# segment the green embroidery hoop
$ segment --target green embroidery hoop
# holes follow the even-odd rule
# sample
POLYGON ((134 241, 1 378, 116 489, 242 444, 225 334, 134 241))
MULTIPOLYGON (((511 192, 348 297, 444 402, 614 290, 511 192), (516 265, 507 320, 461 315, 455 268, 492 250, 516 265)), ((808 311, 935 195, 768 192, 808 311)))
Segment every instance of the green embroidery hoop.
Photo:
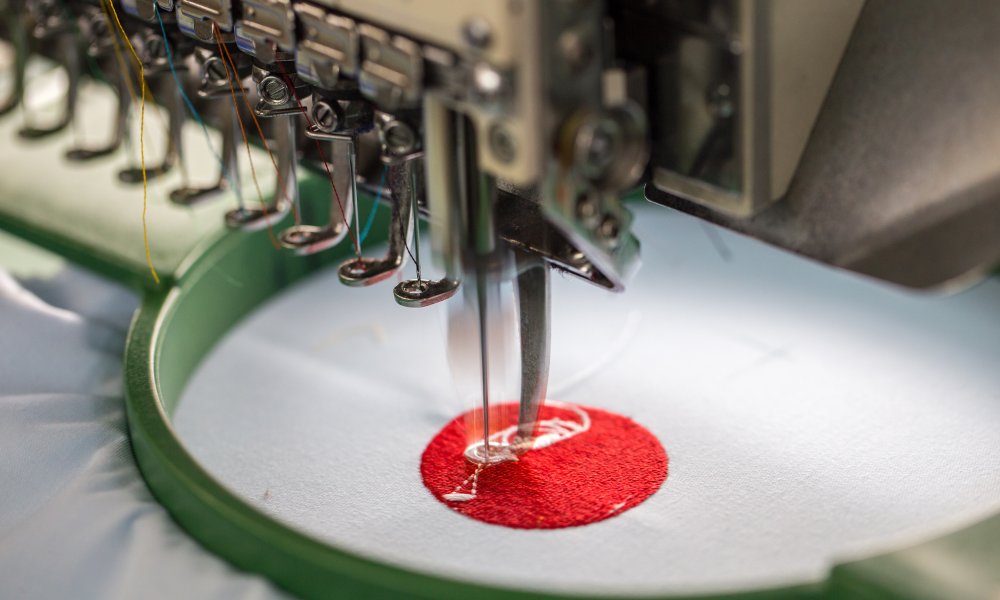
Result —
MULTIPOLYGON (((221 226, 203 237, 171 242, 178 246, 168 253, 174 260, 160 265, 161 284, 156 286, 146 269, 140 246, 118 252, 70 229, 53 230, 52 220, 26 214, 17 188, 0 184, 0 227, 91 269, 141 290, 143 301, 132 322, 125 357, 125 401, 130 439, 139 468, 154 496, 195 540, 241 569, 262 574, 286 590, 305 598, 331 598, 526 599, 587 598, 500 588, 431 576, 366 559, 319 541, 273 519, 224 487, 189 454, 174 433, 169 419, 192 372, 217 341, 243 317, 274 294, 323 267, 343 260, 349 245, 304 259, 273 249, 266 231, 249 234, 223 230, 217 214, 202 215, 203 219, 218 219, 221 226)), ((917 591, 936 597, 952 597, 963 583, 922 569, 928 556, 960 560, 967 569, 962 575, 992 582, 1000 570, 1000 514, 923 544, 833 567, 824 582, 700 598, 863 598, 910 597, 917 591)), ((327 181, 307 172, 301 181, 302 197, 314 201, 328 196, 327 181)), ((79 198, 47 199, 55 211, 79 198)), ((387 221, 383 210, 372 232, 386 232, 387 221)), ((358 203, 364 215, 373 200, 365 195, 358 203)), ((134 219, 122 227, 139 227, 134 219)))

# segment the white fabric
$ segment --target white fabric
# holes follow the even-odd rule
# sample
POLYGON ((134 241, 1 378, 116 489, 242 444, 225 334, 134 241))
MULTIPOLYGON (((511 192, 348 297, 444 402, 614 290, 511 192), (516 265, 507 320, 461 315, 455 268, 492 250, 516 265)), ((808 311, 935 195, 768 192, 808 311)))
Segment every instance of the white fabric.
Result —
POLYGON ((177 411, 175 427, 196 456, 223 481, 263 510, 354 553, 437 574, 515 587, 602 593, 735 590, 821 579, 833 560, 923 538, 1000 508, 1000 281, 992 280, 953 298, 913 295, 827 269, 732 234, 705 230, 698 221, 657 207, 641 206, 637 221, 646 264, 626 294, 613 296, 574 280, 554 280, 552 398, 604 407, 635 418, 661 439, 670 456, 670 478, 652 499, 618 517, 585 527, 551 531, 513 530, 477 522, 452 512, 422 488, 419 455, 438 428, 466 407, 454 401, 446 362, 441 311, 397 308, 389 284, 361 290, 342 287, 333 268, 278 297, 222 341, 196 374, 177 411))
MULTIPOLYGON (((132 292, 68 266, 52 278, 25 280, 24 285, 0 270, 0 599, 207 599, 228 598, 252 600, 286 597, 260 578, 238 572, 188 538, 151 496, 137 471, 128 443, 123 409, 121 364, 128 321, 138 301, 132 292)), ((13 254, 5 246, 0 252, 0 265, 13 254)))

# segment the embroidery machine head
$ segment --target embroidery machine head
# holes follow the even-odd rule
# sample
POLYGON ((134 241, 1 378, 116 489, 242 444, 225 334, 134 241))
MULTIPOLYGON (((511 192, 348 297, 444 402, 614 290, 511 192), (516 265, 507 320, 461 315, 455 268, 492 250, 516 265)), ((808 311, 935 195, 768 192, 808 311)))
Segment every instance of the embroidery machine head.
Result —
MULTIPOLYGON (((224 137, 218 184, 205 189, 179 188, 170 197, 180 205, 200 202, 235 183, 241 124, 260 117, 264 143, 271 139, 279 177, 270 203, 257 210, 241 205, 226 214, 229 227, 250 230, 279 225, 291 210, 295 222, 280 235, 282 245, 303 256, 351 242, 357 255, 339 268, 340 279, 349 286, 369 286, 400 273, 412 253, 417 277, 397 284, 392 294, 401 306, 424 307, 449 299, 462 287, 465 307, 477 315, 483 404, 489 406, 489 301, 506 282, 514 281, 518 308, 520 400, 518 439, 530 442, 546 388, 549 347, 549 272, 554 269, 618 293, 639 265, 639 248, 624 195, 642 183, 647 199, 696 215, 826 263, 908 287, 935 288, 985 273, 1000 259, 1000 237, 983 229, 1000 215, 996 157, 1000 138, 983 141, 1000 117, 995 98, 1000 82, 987 58, 997 53, 999 37, 976 36, 938 51, 961 56, 966 76, 944 82, 938 64, 910 51, 926 44, 922 31, 907 27, 914 3, 723 0, 662 1, 392 0, 116 0, 154 89, 187 89, 186 97, 224 137), (356 187, 371 191, 386 181, 381 198, 392 206, 387 253, 379 259, 361 256, 356 187), (329 170, 335 183, 328 219, 314 222, 300 200, 296 175, 299 162, 329 170), (923 144, 937 142, 935 164, 953 166, 948 185, 915 189, 904 175, 922 167, 923 156, 910 152, 918 126, 926 125, 923 144), (420 218, 427 219, 438 279, 426 278, 418 241, 420 218), (893 44, 878 61, 867 58, 880 35, 893 44), (968 143, 951 143, 955 130, 970 132, 968 143)), ((81 46, 114 78, 120 106, 111 148, 120 142, 128 115, 130 70, 119 67, 103 21, 107 0, 58 4, 43 0, 6 0, 8 13, 28 27, 10 27, 7 36, 18 50, 12 94, 0 107, 15 107, 24 95, 24 56, 35 51, 65 65, 70 76, 63 127, 73 121, 81 46)), ((183 154, 179 132, 185 118, 184 94, 170 92, 170 152, 150 174, 166 173, 183 154)), ((994 9, 983 3, 968 8, 970 23, 994 9)), ((488 423, 479 456, 491 461, 488 423)), ((109 150, 70 153, 75 160, 90 160, 109 150)), ((38 137, 47 132, 30 129, 21 134, 38 137)), ((122 179, 138 182, 134 169, 122 179)))

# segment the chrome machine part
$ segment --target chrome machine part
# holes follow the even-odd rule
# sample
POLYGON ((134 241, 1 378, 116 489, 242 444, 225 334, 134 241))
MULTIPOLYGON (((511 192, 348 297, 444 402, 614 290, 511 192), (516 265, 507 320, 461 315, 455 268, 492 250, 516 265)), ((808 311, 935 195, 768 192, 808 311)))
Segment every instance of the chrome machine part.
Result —
POLYGON ((239 171, 239 156, 241 137, 238 111, 231 101, 232 86, 243 86, 238 75, 232 75, 232 84, 230 80, 230 71, 225 61, 215 50, 204 47, 193 47, 192 52, 195 63, 199 65, 200 79, 197 96, 209 100, 219 108, 216 110, 217 126, 222 137, 221 162, 216 184, 202 189, 190 188, 182 188, 171 192, 171 201, 184 205, 192 205, 211 197, 218 190, 227 189, 230 185, 237 198, 238 208, 228 213, 224 219, 230 227, 239 228, 244 221, 249 222, 261 217, 246 208, 243 199, 239 171))
POLYGON ((31 36, 37 44, 51 44, 54 48, 55 59, 65 70, 68 80, 62 114, 53 126, 41 127, 26 125, 17 132, 20 137, 26 139, 42 139, 63 131, 73 122, 76 111, 81 74, 80 41, 74 16, 69 7, 52 0, 34 0, 26 3, 28 22, 31 26, 31 36))
POLYGON ((172 79, 171 67, 185 71, 184 64, 171 64, 166 50, 169 40, 165 40, 158 25, 151 19, 142 31, 135 35, 137 41, 136 46, 143 68, 143 73, 148 86, 157 88, 157 96, 161 98, 167 113, 167 144, 162 162, 158 165, 149 166, 145 169, 130 167, 119 172, 119 179, 124 182, 137 185, 143 183, 143 178, 149 179, 164 176, 182 161, 183 153, 183 141, 182 134, 186 113, 181 90, 172 79))
POLYGON ((392 206, 389 227, 389 245, 386 255, 379 260, 359 256, 342 264, 338 272, 341 282, 349 286, 367 286, 384 280, 398 272, 405 266, 406 258, 409 253, 416 219, 412 212, 419 210, 417 174, 423 155, 420 143, 420 138, 411 124, 384 113, 377 113, 375 121, 381 147, 381 160, 386 165, 388 184, 392 206))
POLYGON ((389 165, 387 177, 392 201, 388 250, 385 256, 381 258, 356 257, 342 264, 338 270, 339 280, 346 285, 355 287, 372 285, 388 278, 401 270, 405 264, 407 252, 413 229, 411 211, 416 209, 412 172, 416 165, 413 159, 394 162, 389 165))
MULTIPOLYGON (((175 86, 183 86, 187 82, 188 68, 186 58, 197 51, 189 37, 180 34, 172 1, 166 7, 151 0, 137 0, 138 17, 148 20, 152 25, 154 48, 156 39, 162 39, 163 51, 169 46, 172 52, 151 52, 149 72, 170 72, 170 77, 176 77, 175 86)), ((218 125, 223 137, 223 144, 219 174, 214 184, 199 187, 186 184, 170 192, 169 198, 173 203, 184 206, 194 206, 215 197, 227 188, 227 172, 235 181, 237 171, 236 161, 233 155, 235 148, 234 129, 235 124, 231 118, 222 118, 218 125)), ((183 164, 184 159, 182 130, 185 113, 178 114, 176 129, 172 120, 171 139, 178 150, 178 160, 183 164)), ((228 78, 222 73, 223 79, 228 93, 228 78)), ((234 192, 239 195, 238 185, 234 185, 234 192)), ((178 88, 175 93, 186 93, 178 88)), ((177 106, 182 112, 184 107, 177 106)))
POLYGON ((12 83, 11 90, 8 96, 0 101, 0 116, 8 114, 22 104, 24 94, 25 78, 25 71, 29 52, 27 31, 23 14, 23 0, 1 0, 0 5, 0 14, 4 20, 2 25, 13 48, 12 83))
POLYGON ((551 297, 549 268, 539 256, 518 251, 516 255, 517 275, 516 283, 518 296, 521 366, 521 384, 517 432, 513 446, 516 452, 525 452, 535 436, 540 407, 544 404, 547 388, 550 357, 550 325, 551 297))
POLYGON ((296 48, 295 27, 295 19, 290 0, 242 0, 242 16, 236 20, 235 27, 236 42, 239 49, 250 55, 263 64, 275 64, 282 58, 280 53, 294 53, 296 48))
MULTIPOLYGON (((362 99, 356 79, 360 54, 359 37, 355 23, 351 19, 329 13, 320 7, 304 2, 295 2, 293 10, 300 24, 295 66, 299 78, 313 88, 309 122, 305 136, 327 142, 330 150, 333 182, 329 223, 322 226, 298 226, 294 229, 306 232, 307 238, 301 244, 315 252, 336 245, 349 234, 351 219, 356 221, 357 187, 356 165, 359 136, 374 127, 374 110, 370 103, 362 99), (318 243, 311 241, 309 237, 317 239, 318 243)), ((356 230, 354 236, 355 250, 360 253, 360 231, 356 230)), ((286 245, 294 244, 295 240, 283 239, 286 245)))
MULTIPOLYGON (((114 69, 110 74, 111 84, 116 96, 116 111, 108 142, 99 147, 86 147, 76 146, 66 151, 66 159, 75 162, 84 162, 113 154, 121 145, 128 129, 129 113, 131 106, 126 78, 130 77, 130 73, 124 73, 119 69, 114 69)), ((85 51, 89 60, 99 63, 113 61, 114 48, 113 44, 118 33, 111 31, 103 10, 97 6, 82 7, 79 21, 82 33, 87 37, 88 44, 85 51)))
MULTIPOLYGON (((657 101, 653 107, 656 122, 653 182, 656 187, 725 214, 745 218, 759 212, 785 195, 865 0, 833 2, 782 0, 763 2, 741 0, 714 0, 680 8, 673 15, 665 2, 651 3, 659 18, 649 23, 674 22, 664 30, 659 52, 662 72, 651 70, 657 101)), ((634 52, 630 45, 649 44, 653 41, 619 40, 627 56, 634 52)), ((638 25, 639 13, 622 19, 627 28, 638 25)))
POLYGON ((327 132, 325 127, 321 125, 324 109, 320 109, 320 118, 316 117, 316 106, 330 106, 321 101, 313 104, 313 120, 314 126, 306 131, 307 136, 329 142, 333 188, 330 195, 330 214, 328 222, 324 225, 297 224, 281 233, 281 242, 284 247, 295 250, 298 254, 305 255, 312 254, 334 247, 346 238, 350 231, 350 222, 354 219, 357 193, 355 177, 356 134, 351 131, 340 133, 327 132))
MULTIPOLYGON (((459 278, 455 269, 446 270, 446 276, 437 280, 423 278, 419 232, 419 195, 415 195, 412 212, 412 228, 414 236, 413 248, 416 271, 416 278, 402 281, 394 288, 393 294, 398 304, 405 307, 418 308, 430 306, 451 298, 456 292, 459 286, 459 278)), ((416 129, 407 122, 383 114, 379 130, 384 159, 390 163, 398 161, 413 162, 424 157, 421 136, 416 129)), ((416 164, 409 174, 411 178, 410 188, 418 191, 416 164)), ((422 159, 418 165, 423 166, 422 159)), ((427 179, 421 176, 422 182, 427 179)))
POLYGON ((299 41, 296 57, 296 69, 302 79, 319 88, 329 90, 335 89, 341 82, 343 77, 356 78, 360 62, 360 48, 359 35, 356 24, 352 19, 327 12, 323 8, 304 2, 295 2, 294 10, 301 24, 302 36, 299 41))
POLYGON ((711 2, 713 10, 679 16, 664 3, 642 8, 639 1, 617 3, 615 20, 641 34, 619 40, 622 55, 661 68, 650 71, 657 100, 651 112, 654 127, 653 180, 646 188, 647 197, 819 261, 908 287, 956 290, 982 278, 1000 262, 1000 238, 995 233, 1000 213, 1000 102, 1000 80, 994 74, 1000 39, 990 33, 1000 21, 999 5, 968 0, 942 5, 929 0, 902 2, 870 0, 862 2, 711 2), (654 30, 674 43, 650 44, 645 34, 654 30), (709 86, 712 72, 722 85, 709 86))
POLYGON ((204 43, 214 45, 216 28, 222 35, 225 42, 233 42, 233 32, 236 18, 233 11, 233 2, 229 0, 175 0, 175 8, 178 28, 187 35, 204 43))
POLYGON ((256 116, 276 120, 274 129, 275 143, 274 153, 277 158, 277 180, 270 206, 262 209, 248 220, 244 219, 238 226, 245 229, 256 229, 273 225, 281 221, 289 211, 294 211, 297 225, 302 223, 297 174, 298 156, 297 132, 299 127, 299 116, 305 111, 298 100, 292 60, 295 47, 295 21, 290 2, 286 0, 248 0, 242 3, 242 15, 235 19, 233 26, 237 48, 255 59, 252 75, 257 91, 258 101, 254 109, 256 116))

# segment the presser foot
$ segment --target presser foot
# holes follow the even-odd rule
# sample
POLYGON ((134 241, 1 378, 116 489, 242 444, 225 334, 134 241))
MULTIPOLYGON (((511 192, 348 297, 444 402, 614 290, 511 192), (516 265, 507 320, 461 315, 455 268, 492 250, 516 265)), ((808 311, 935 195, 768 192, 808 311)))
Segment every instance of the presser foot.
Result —
POLYGON ((382 281, 392 276, 402 268, 403 262, 401 254, 381 259, 375 259, 360 257, 345 262, 338 268, 338 277, 343 284, 354 287, 368 286, 382 281))
POLYGON ((297 255, 302 256, 314 254, 330 248, 341 242, 347 234, 347 228, 343 226, 334 227, 330 226, 297 225, 283 231, 280 237, 281 246, 292 251, 297 255))
POLYGON ((16 133, 21 138, 27 140, 41 140, 59 133, 66 129, 70 125, 70 120, 65 120, 49 128, 38 128, 31 126, 25 126, 16 133))
POLYGON ((488 446, 483 442, 477 442, 468 446, 464 453, 465 458, 471 462, 481 465, 491 465, 514 461, 518 461, 518 454, 511 445, 498 442, 490 442, 488 446))
POLYGON ((119 149, 120 143, 114 142, 103 147, 95 148, 86 148, 82 147, 72 148, 66 151, 65 156, 67 160, 78 162, 84 162, 100 158, 111 155, 119 149))
POLYGON ((0 107, 0 117, 4 116, 14 111, 20 104, 20 99, 13 98, 4 103, 0 107))
MULTIPOLYGON (((131 184, 141 184, 144 180, 143 169, 138 167, 129 167, 118 172, 118 178, 122 183, 131 184)), ((173 167, 173 162, 171 161, 145 169, 145 177, 146 181, 163 176, 170 172, 173 167)))
POLYGON ((400 306, 417 308, 426 307, 446 300, 454 296, 459 286, 459 282, 451 279, 431 280, 422 280, 412 279, 401 282, 394 287, 393 294, 396 301, 400 306))
POLYGON ((170 192, 169 198, 172 203, 182 206, 193 206, 206 201, 220 194, 225 191, 227 186, 223 183, 219 183, 209 187, 197 187, 189 186, 176 189, 170 192))
POLYGON ((290 204, 283 202, 276 206, 272 206, 265 209, 257 208, 237 208, 226 213, 225 222, 227 227, 249 232, 257 231, 275 225, 284 219, 290 211, 290 204))

